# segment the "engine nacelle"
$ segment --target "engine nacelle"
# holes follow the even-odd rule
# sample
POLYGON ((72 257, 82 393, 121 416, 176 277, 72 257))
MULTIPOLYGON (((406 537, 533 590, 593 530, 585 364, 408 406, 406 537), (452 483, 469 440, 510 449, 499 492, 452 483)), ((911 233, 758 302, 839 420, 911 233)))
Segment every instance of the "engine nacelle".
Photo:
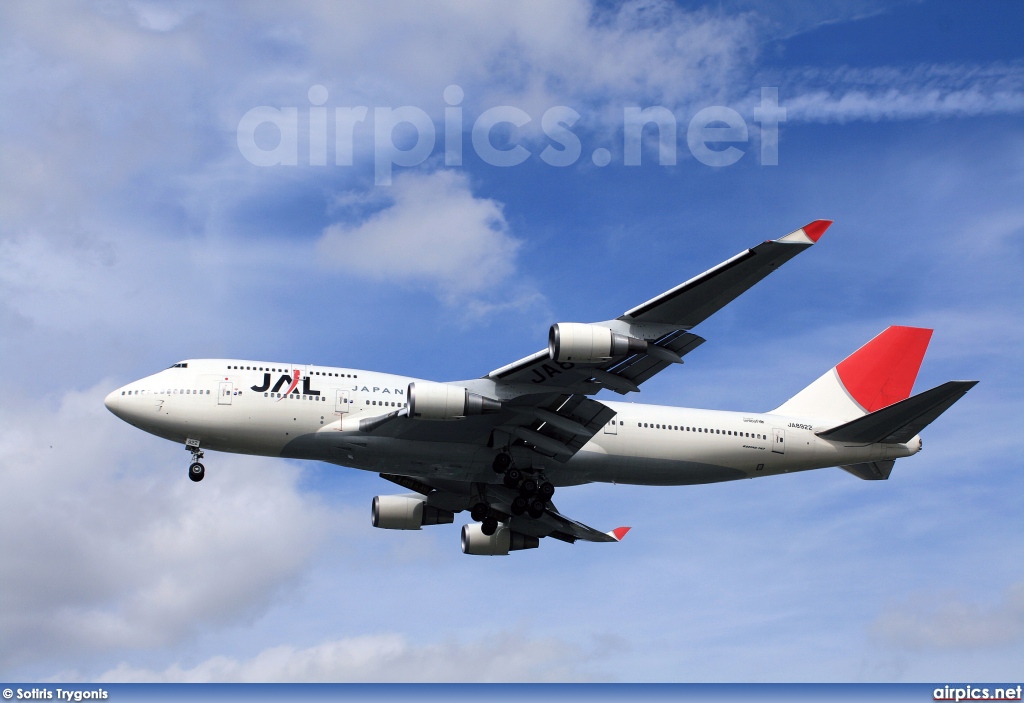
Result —
POLYGON ((409 384, 407 393, 409 416, 426 420, 456 420, 469 416, 496 413, 501 410, 501 402, 496 400, 473 393, 462 387, 426 381, 417 381, 409 384))
POLYGON ((551 326, 549 333, 549 354, 551 359, 562 362, 589 363, 601 363, 617 357, 621 357, 634 353, 642 353, 647 351, 648 345, 646 341, 614 332, 606 327, 580 323, 558 323, 551 326))
POLYGON ((384 529, 417 530, 426 525, 449 524, 454 521, 454 513, 437 508, 426 504, 426 497, 418 494, 378 496, 373 497, 371 512, 373 526, 384 529))
POLYGON ((464 554, 475 555, 506 555, 511 551, 535 548, 539 547, 539 538, 515 532, 503 526, 499 526, 495 533, 490 536, 483 534, 481 523, 473 523, 463 526, 461 534, 462 550, 464 554))

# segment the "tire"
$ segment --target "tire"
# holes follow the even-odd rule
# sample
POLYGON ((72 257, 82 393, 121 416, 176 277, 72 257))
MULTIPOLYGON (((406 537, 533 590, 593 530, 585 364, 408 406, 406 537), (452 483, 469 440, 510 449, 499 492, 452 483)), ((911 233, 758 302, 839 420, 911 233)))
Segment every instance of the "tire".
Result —
POLYGON ((485 536, 491 536, 495 534, 498 526, 497 518, 489 517, 482 520, 481 531, 485 536))
POLYGON ((489 512, 489 506, 485 503, 481 502, 474 505, 471 510, 471 516, 473 520, 479 522, 484 520, 487 516, 489 512))
POLYGON ((524 514, 528 508, 529 502, 524 496, 518 496, 512 500, 510 509, 513 516, 518 516, 524 514))
POLYGON ((518 482, 522 479, 522 472, 518 469, 513 467, 507 470, 505 474, 508 479, 515 482, 518 486, 518 482))
POLYGON ((205 467, 200 462, 193 462, 189 468, 189 478, 194 482, 202 481, 205 475, 205 467))
POLYGON ((546 482, 541 483, 538 489, 538 493, 539 497, 546 501, 551 499, 555 492, 555 487, 550 482, 546 482))
POLYGON ((503 478, 503 485, 508 488, 512 489, 516 489, 518 486, 518 480, 511 478, 507 472, 503 478))
POLYGON ((525 497, 529 497, 536 493, 537 489, 537 481, 531 478, 525 478, 519 486, 520 494, 525 497))
POLYGON ((506 453, 502 452, 497 455, 494 460, 492 466, 493 470, 497 473, 505 473, 512 465, 512 458, 506 453))
POLYGON ((544 515, 546 507, 544 502, 539 500, 535 500, 530 502, 528 510, 529 516, 536 519, 541 517, 544 515))

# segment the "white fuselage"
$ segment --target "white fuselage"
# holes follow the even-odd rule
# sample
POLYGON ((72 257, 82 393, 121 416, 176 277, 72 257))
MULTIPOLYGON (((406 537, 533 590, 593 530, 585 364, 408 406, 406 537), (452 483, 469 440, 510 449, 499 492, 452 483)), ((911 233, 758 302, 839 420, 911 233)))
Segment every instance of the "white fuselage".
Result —
MULTIPOLYGON (((420 379, 353 369, 234 360, 190 360, 120 388, 106 397, 107 408, 130 424, 171 441, 200 440, 201 448, 228 452, 317 460, 372 471, 433 478, 491 482, 499 479, 490 468, 494 452, 471 440, 480 418, 456 420, 466 431, 467 442, 440 442, 429 439, 432 422, 418 421, 417 434, 396 437, 351 432, 352 419, 377 417, 405 407, 407 385, 420 379)), ((565 464, 552 460, 544 466, 548 480, 557 485, 600 482, 652 485, 677 485, 715 482, 904 457, 920 450, 918 437, 905 444, 853 445, 821 439, 814 432, 830 426, 807 418, 650 405, 601 400, 618 414, 565 464)))

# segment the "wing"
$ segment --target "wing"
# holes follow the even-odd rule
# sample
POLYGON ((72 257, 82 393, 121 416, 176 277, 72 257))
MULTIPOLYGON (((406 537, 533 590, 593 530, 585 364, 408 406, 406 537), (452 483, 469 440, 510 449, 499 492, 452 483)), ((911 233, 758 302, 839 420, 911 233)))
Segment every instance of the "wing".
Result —
POLYGON ((672 325, 680 329, 690 329, 709 317, 783 264, 814 244, 831 224, 831 220, 817 220, 779 239, 767 241, 743 252, 666 292, 626 312, 619 320, 672 325))
POLYGON ((828 220, 817 220, 776 240, 767 241, 743 252, 666 292, 628 311, 615 320, 598 324, 616 331, 643 338, 655 346, 646 353, 634 354, 597 365, 584 365, 553 361, 546 349, 491 372, 486 378, 499 384, 525 385, 592 394, 604 388, 623 394, 638 391, 641 384, 673 363, 661 350, 669 350, 680 359, 706 340, 687 331, 739 296, 780 266, 814 244, 832 223, 828 220))

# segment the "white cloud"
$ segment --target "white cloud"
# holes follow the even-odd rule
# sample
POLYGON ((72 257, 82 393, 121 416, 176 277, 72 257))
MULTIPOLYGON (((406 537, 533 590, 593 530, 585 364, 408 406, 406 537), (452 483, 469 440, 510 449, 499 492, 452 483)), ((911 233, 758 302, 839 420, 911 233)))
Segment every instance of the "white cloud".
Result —
POLYGON ((29 398, 0 408, 0 553, 0 668, 31 664, 36 657, 93 656, 125 647, 150 648, 174 644, 206 628, 249 619, 267 607, 277 591, 299 575, 322 538, 331 518, 322 506, 296 489, 297 471, 288 464, 219 455, 207 457, 208 478, 197 485, 186 479, 187 454, 178 448, 163 455, 152 446, 156 440, 125 425, 105 410, 101 399, 115 384, 109 382, 86 392, 69 392, 54 411, 29 398))
POLYGON ((933 117, 958 118, 986 115, 1017 114, 1024 112, 1024 62, 969 65, 957 64, 927 64, 904 68, 900 67, 842 68, 833 70, 809 68, 789 72, 779 79, 781 102, 787 110, 787 119, 792 121, 831 122, 902 120, 933 117))
POLYGON ((996 603, 987 605, 969 602, 952 595, 927 599, 916 598, 912 601, 884 612, 872 624, 871 631, 879 640, 891 646, 914 650, 960 650, 1004 646, 1024 640, 1024 583, 1017 583, 1009 588, 996 603))
POLYGON ((101 682, 511 682, 550 682, 602 680, 588 669, 601 654, 600 648, 590 651, 555 637, 530 637, 518 632, 498 632, 482 640, 464 643, 452 640, 434 644, 412 644, 407 637, 395 634, 370 635, 329 641, 304 649, 287 646, 269 648, 246 660, 216 655, 188 669, 175 664, 161 671, 132 667, 123 663, 96 678, 101 682))
POLYGON ((444 299, 453 302, 465 296, 475 296, 495 289, 508 282, 516 270, 516 256, 521 243, 511 235, 501 204, 492 199, 473 197, 465 174, 452 171, 438 171, 431 174, 407 173, 398 176, 388 194, 392 203, 356 224, 335 224, 327 227, 318 244, 319 252, 325 262, 358 276, 403 285, 424 285, 439 292, 444 299))

